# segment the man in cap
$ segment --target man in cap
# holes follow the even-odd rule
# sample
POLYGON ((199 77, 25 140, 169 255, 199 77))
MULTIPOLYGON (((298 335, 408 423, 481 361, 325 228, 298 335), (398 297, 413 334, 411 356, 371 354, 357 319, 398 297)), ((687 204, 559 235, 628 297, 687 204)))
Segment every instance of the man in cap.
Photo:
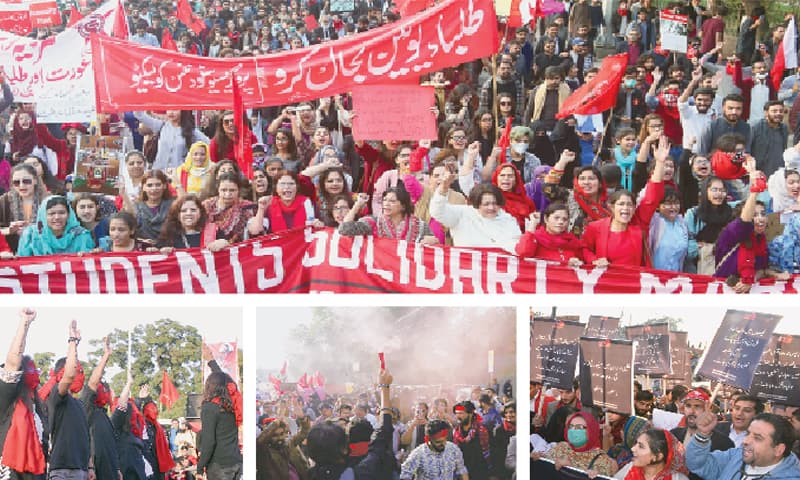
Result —
MULTIPOLYGON (((710 412, 710 396, 708 392, 701 388, 696 388, 687 393, 683 400, 684 420, 682 423, 686 426, 680 426, 675 428, 670 431, 686 447, 697 431, 697 421, 700 416, 710 412)), ((726 436, 716 431, 713 431, 707 435, 710 446, 710 451, 725 451, 734 448, 733 442, 726 436)), ((694 473, 690 473, 690 480, 703 480, 707 478, 694 473)))
POLYGON ((490 467, 490 454, 489 433, 483 425, 479 416, 475 414, 475 405, 470 401, 463 401, 454 405, 453 411, 459 423, 453 430, 454 443, 461 449, 470 480, 487 480, 490 467))
POLYGON ((458 478, 462 480, 467 480, 469 476, 461 450, 453 443, 447 440, 450 425, 442 420, 433 420, 425 426, 425 442, 414 449, 403 464, 400 476, 400 480, 434 480, 458 478))

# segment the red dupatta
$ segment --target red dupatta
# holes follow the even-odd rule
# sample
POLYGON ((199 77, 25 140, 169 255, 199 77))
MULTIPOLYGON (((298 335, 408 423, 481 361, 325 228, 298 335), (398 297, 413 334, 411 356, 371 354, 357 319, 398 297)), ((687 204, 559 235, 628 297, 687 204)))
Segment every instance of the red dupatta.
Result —
POLYGON ((307 197, 300 195, 296 195, 294 200, 288 205, 284 204, 278 195, 274 195, 268 210, 268 215, 270 223, 270 228, 272 232, 278 232, 285 231, 290 229, 286 222, 285 215, 292 218, 292 228, 305 227, 306 215, 304 204, 307 197))

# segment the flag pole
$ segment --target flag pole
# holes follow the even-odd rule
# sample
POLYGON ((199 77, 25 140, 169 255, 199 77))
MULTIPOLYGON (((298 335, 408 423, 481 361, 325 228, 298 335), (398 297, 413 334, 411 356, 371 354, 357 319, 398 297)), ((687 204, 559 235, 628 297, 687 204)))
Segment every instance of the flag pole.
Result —
POLYGON ((497 100, 497 54, 493 54, 491 58, 492 66, 492 97, 490 100, 493 106, 493 112, 495 127, 495 144, 498 140, 499 128, 499 108, 497 100))
POLYGON ((596 166, 600 153, 602 150, 605 139, 606 134, 608 131, 611 120, 614 115, 614 110, 612 106, 609 115, 607 120, 606 120, 603 132, 601 134, 600 143, 593 159, 592 164, 594 166, 596 166))

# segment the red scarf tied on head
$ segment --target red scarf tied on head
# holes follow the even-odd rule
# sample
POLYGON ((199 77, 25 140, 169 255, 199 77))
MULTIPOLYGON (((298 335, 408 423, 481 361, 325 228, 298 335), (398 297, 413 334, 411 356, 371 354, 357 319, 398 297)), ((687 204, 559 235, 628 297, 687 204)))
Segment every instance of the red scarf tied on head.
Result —
POLYGON ((110 403, 111 397, 109 389, 102 383, 98 383, 97 389, 95 398, 94 403, 97 407, 105 407, 110 403))
MULTIPOLYGON (((48 380, 40 390, 39 388, 39 396, 41 400, 45 401, 49 395, 53 387, 57 386, 60 382, 64 375, 64 367, 57 373, 50 371, 48 380)), ((78 361, 76 368, 76 374, 73 381, 70 385, 69 390, 72 393, 77 393, 81 391, 83 387, 85 379, 85 376, 82 365, 78 361)))
MULTIPOLYGON (((241 425, 243 420, 243 400, 242 396, 234 382, 230 382, 226 384, 226 388, 231 399, 234 414, 236 419, 237 425, 241 425)), ((221 399, 218 397, 213 397, 211 402, 221 406, 221 399)))
POLYGON ((521 230, 525 230, 525 220, 529 214, 536 210, 536 205, 526 194, 522 177, 516 166, 510 163, 505 163, 498 166, 495 170, 492 177, 492 183, 500 189, 505 201, 505 205, 503 209, 517 220, 521 230), (499 187, 498 180, 499 175, 503 170, 509 168, 513 170, 515 177, 515 182, 512 191, 504 191, 499 187))
POLYGON ((431 436, 427 435, 424 436, 424 442, 427 443, 432 440, 446 439, 448 436, 449 432, 447 429, 443 429, 431 436))
POLYGON ((148 402, 143 408, 143 415, 145 420, 155 428, 155 437, 156 453, 158 461, 158 468, 159 472, 167 472, 175 466, 170 449, 166 434, 157 420, 158 416, 158 410, 154 402, 148 402))
POLYGON ((577 417, 583 418, 586 423, 587 443, 581 447, 576 447, 569 443, 570 448, 577 452, 585 452, 601 448, 601 437, 599 424, 592 414, 585 412, 579 411, 569 417, 565 423, 564 434, 564 438, 567 439, 568 435, 569 426, 573 419, 577 417))
MULTIPOLYGON (((664 468, 656 474, 652 480, 672 480, 674 473, 680 473, 687 476, 690 474, 685 464, 685 454, 683 445, 667 430, 662 430, 665 436, 667 444, 667 454, 664 468)), ((626 476, 624 480, 645 480, 644 469, 640 467, 633 466, 626 476)))

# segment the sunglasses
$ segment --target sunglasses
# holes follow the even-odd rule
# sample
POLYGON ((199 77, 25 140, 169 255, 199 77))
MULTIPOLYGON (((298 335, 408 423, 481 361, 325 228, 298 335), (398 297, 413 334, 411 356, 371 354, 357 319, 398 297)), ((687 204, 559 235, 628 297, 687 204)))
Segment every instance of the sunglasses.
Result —
POLYGON ((502 106, 512 106, 512 103, 510 102, 500 102, 499 105, 502 106))
POLYGON ((33 179, 31 178, 25 178, 21 180, 18 179, 12 180, 12 185, 16 187, 18 187, 22 184, 23 185, 32 185, 33 183, 33 179))

